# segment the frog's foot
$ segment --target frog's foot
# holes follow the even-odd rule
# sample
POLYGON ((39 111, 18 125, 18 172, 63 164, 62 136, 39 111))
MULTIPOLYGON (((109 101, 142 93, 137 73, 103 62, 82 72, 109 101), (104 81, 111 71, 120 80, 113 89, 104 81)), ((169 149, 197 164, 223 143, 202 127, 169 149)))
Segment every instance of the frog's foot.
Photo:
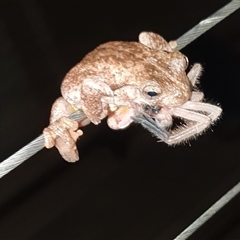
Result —
POLYGON ((129 126, 133 121, 132 116, 136 115, 134 109, 127 107, 119 107, 116 111, 115 109, 111 109, 111 105, 110 107, 110 110, 107 122, 109 127, 115 130, 122 129, 123 129, 129 126))
POLYGON ((79 136, 80 136, 84 133, 79 129, 78 131, 78 122, 70 119, 66 117, 61 117, 61 118, 57 120, 44 129, 43 133, 45 140, 45 146, 46 148, 50 148, 54 146, 57 148, 64 159, 69 162, 74 162, 78 160, 79 160, 78 151, 77 152, 76 142, 79 136))

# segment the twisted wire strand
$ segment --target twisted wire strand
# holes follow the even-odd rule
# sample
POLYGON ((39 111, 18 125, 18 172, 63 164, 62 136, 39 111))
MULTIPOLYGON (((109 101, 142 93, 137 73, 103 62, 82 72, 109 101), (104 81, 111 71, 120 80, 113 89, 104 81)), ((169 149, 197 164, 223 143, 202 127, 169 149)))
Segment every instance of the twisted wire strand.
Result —
MULTIPOLYGON (((218 23, 235 11, 240 8, 240 0, 234 0, 229 3, 207 18, 207 19, 203 20, 198 24, 187 32, 177 39, 177 51, 183 48, 191 42, 193 41, 205 32, 218 23)), ((206 222, 240 192, 240 182, 237 184, 208 209, 174 239, 175 240, 185 240, 190 236, 206 222)))
POLYGON ((240 182, 237 184, 230 190, 224 195, 215 203, 206 211, 199 217, 174 239, 175 240, 184 240, 188 238, 191 235, 199 228, 208 220, 215 214, 223 207, 240 192, 240 182))
POLYGON ((175 49, 179 50, 183 48, 211 28, 228 16, 235 11, 240 7, 240 0, 234 0, 229 3, 223 7, 207 18, 198 23, 198 24, 187 32, 177 39, 177 48, 175 49))
MULTIPOLYGON (((0 163, 0 178, 1 178, 12 170, 18 166, 26 160, 35 154, 43 148, 44 148, 44 137, 45 136, 41 135, 35 139, 28 144, 12 155, 0 163)), ((70 115, 69 118, 77 121, 81 121, 86 118, 85 114, 82 112, 77 111, 70 115)))
MULTIPOLYGON (((222 8, 209 17, 202 21, 186 33, 176 40, 178 44, 177 50, 181 49, 197 38, 205 32, 221 21, 235 11, 240 7, 240 0, 233 0, 222 8)), ((15 153, 4 161, 0 163, 0 178, 2 177, 19 165, 33 155, 39 151, 44 147, 44 139, 42 134, 40 136, 15 153)), ((234 187, 204 213, 198 218, 188 227, 173 240, 185 240, 191 235, 218 211, 229 201, 240 192, 240 183, 239 183, 234 187)), ((83 120, 86 117, 83 112, 75 112, 68 117, 70 118, 79 121, 83 120)), ((137 120, 136 122, 144 125, 143 119, 140 119, 139 122, 137 120)))

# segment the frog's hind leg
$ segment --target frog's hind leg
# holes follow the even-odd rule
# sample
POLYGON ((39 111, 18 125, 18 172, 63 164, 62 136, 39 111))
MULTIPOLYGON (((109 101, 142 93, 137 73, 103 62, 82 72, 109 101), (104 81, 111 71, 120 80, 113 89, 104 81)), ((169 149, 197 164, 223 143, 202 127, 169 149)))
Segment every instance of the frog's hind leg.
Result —
POLYGON ((84 133, 80 130, 78 130, 79 126, 83 126, 90 122, 85 119, 79 123, 66 117, 70 115, 70 114, 76 111, 64 98, 60 97, 54 103, 51 110, 50 125, 44 129, 43 133, 45 140, 45 147, 50 148, 56 146, 62 156, 66 161, 70 162, 74 162, 79 159, 77 150, 76 146, 76 142, 79 136, 80 136, 84 133))

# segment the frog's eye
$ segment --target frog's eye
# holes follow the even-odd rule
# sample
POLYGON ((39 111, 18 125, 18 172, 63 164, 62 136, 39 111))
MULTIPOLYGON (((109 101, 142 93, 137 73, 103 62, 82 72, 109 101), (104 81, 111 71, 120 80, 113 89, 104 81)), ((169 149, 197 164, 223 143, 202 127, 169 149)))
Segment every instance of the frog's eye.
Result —
POLYGON ((154 91, 150 91, 146 93, 151 97, 157 96, 159 94, 154 91))
POLYGON ((160 95, 161 91, 157 85, 155 84, 151 85, 148 85, 143 88, 143 93, 146 98, 150 100, 152 100, 157 99, 154 97, 158 97, 160 95))

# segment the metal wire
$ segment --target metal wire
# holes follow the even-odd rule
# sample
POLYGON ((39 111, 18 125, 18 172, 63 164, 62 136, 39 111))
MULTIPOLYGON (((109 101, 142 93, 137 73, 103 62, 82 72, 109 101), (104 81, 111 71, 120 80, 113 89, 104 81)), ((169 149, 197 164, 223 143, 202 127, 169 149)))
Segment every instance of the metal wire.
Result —
MULTIPOLYGON (((204 20, 203 20, 198 24, 191 29, 176 40, 177 42, 177 46, 176 50, 180 50, 193 41, 205 32, 228 16, 239 8, 240 8, 240 0, 234 0, 229 3, 204 20)), ((139 123, 140 124, 151 133, 154 135, 152 136, 157 136, 158 138, 163 140, 165 135, 164 131, 166 131, 162 128, 159 128, 156 121, 152 121, 152 118, 147 116, 143 117, 141 116, 144 116, 140 114, 139 116, 135 116, 133 119, 135 123, 139 123)))
POLYGON ((15 168, 33 155, 37 153, 39 151, 44 147, 44 139, 43 135, 41 135, 15 153, 8 158, 1 162, 0 167, 0 178, 1 178, 15 168))
MULTIPOLYGON (((234 0, 222 8, 206 19, 202 21, 193 28, 176 40, 178 44, 177 50, 181 49, 197 38, 205 32, 228 16, 235 11, 240 7, 240 0, 234 0)), ((7 159, 0 163, 0 178, 2 177, 19 165, 44 147, 44 143, 43 134, 21 149, 7 159)), ((229 201, 240 192, 240 183, 239 183, 234 187, 219 200, 211 207, 197 219, 187 228, 173 240, 185 240, 209 219, 218 211, 229 201)), ((82 112, 75 112, 69 117, 75 120, 80 121, 86 117, 82 112)), ((146 123, 144 127, 146 127, 150 123, 146 123)), ((142 120, 140 118, 139 123, 141 123, 142 120)))
POLYGON ((191 235, 208 220, 216 213, 225 205, 232 199, 240 192, 240 182, 236 185, 221 198, 215 203, 206 211, 199 217, 190 225, 181 233, 175 238, 173 239, 176 240, 184 240, 188 238, 191 235))
POLYGON ((234 0, 229 3, 204 20, 200 22, 194 27, 177 39, 177 44, 178 44, 176 49, 179 50, 183 48, 208 30, 221 21, 235 11, 240 7, 240 0, 234 0))
MULTIPOLYGON (((0 178, 1 178, 12 170, 18 166, 33 155, 35 154, 43 148, 44 148, 44 139, 43 135, 41 135, 12 155, 8 158, 4 160, 4 161, 0 163, 0 178)), ((69 118, 78 121, 80 121, 86 118, 85 114, 82 112, 77 111, 70 115, 69 118)))

